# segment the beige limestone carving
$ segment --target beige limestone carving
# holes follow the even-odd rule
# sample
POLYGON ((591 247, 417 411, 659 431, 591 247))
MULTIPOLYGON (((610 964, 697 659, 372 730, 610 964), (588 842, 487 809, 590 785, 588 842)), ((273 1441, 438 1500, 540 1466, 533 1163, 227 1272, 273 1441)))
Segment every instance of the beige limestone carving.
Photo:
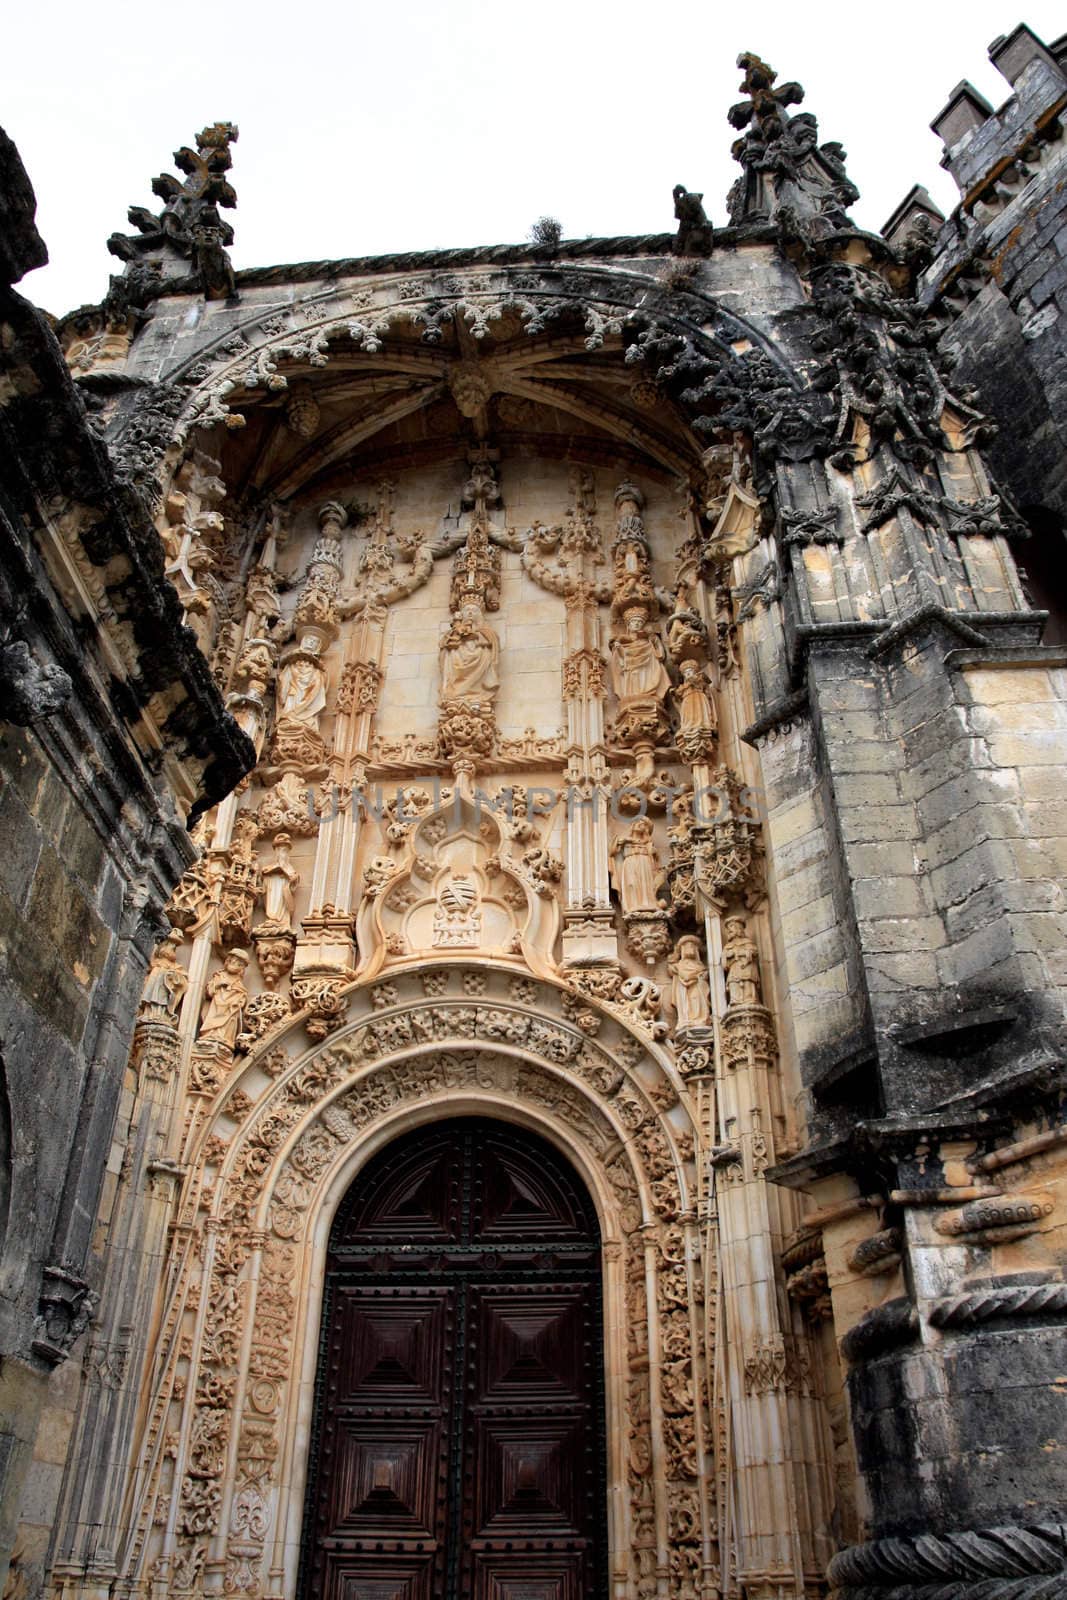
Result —
POLYGON ((167 934, 157 947, 152 959, 146 979, 138 1014, 140 1020, 165 1024, 173 1026, 176 1021, 181 1002, 189 983, 188 974, 178 961, 178 953, 184 943, 181 931, 175 930, 167 934))
POLYGON ((243 976, 249 960, 248 952, 242 949, 233 949, 228 952, 222 969, 209 979, 205 987, 205 1002, 202 1013, 198 1038, 199 1044, 216 1043, 233 1048, 239 1031, 244 1009, 248 1001, 248 993, 243 981, 243 976))
POLYGON ((499 641, 495 631, 486 623, 480 601, 465 599, 441 644, 441 706, 483 707, 487 697, 491 697, 499 687, 499 641))
POLYGON ((651 627, 649 606, 639 604, 626 607, 622 617, 622 630, 611 641, 612 684, 618 703, 620 724, 642 713, 648 713, 655 717, 660 713, 663 701, 672 686, 665 665, 662 641, 651 627))
POLYGON ((696 660, 688 657, 681 662, 681 682, 672 690, 678 706, 679 718, 676 740, 680 755, 689 763, 709 763, 714 760, 717 741, 717 716, 707 689, 707 680, 704 670, 696 660))
POLYGON ((661 893, 666 882, 653 839, 653 824, 647 817, 638 817, 632 825, 628 836, 614 839, 611 849, 614 885, 618 894, 624 916, 631 916, 637 913, 658 912, 662 909, 661 893))
POLYGON ((652 965, 666 954, 670 947, 670 935, 662 896, 666 887, 666 880, 653 839, 653 824, 649 818, 642 816, 635 819, 628 836, 616 836, 608 852, 612 882, 618 894, 629 947, 646 965, 652 965))
MULTIPOLYGON (((432 483, 400 467, 394 487, 364 477, 343 490, 339 457, 331 478, 351 512, 298 503, 253 561, 231 679, 246 698, 230 702, 267 748, 242 802, 267 840, 284 833, 293 844, 256 862, 264 902, 234 1041, 194 1028, 221 957, 215 914, 233 858, 234 807, 214 813, 197 836, 204 854, 174 904, 192 943, 179 1175, 166 1180, 180 1226, 162 1246, 169 1286, 157 1336, 129 1391, 143 1394, 139 1458, 123 1493, 148 1509, 123 1583, 133 1591, 162 1557, 159 1596, 212 1586, 251 1598, 295 1593, 295 1544, 314 1360, 306 1330, 320 1292, 323 1224, 366 1151, 426 1115, 497 1114, 546 1128, 578 1164, 603 1214, 614 1590, 620 1600, 674 1592, 710 1600, 719 1578, 720 1511, 748 1478, 720 1464, 749 1449, 765 1423, 794 1455, 810 1436, 783 1415, 742 1410, 781 1397, 745 1393, 744 1356, 780 1332, 746 1297, 772 1226, 760 1209, 776 1126, 766 1080, 777 1068, 770 1014, 725 1020, 682 930, 695 925, 694 857, 701 856, 712 951, 717 913, 746 903, 759 827, 737 802, 718 836, 672 814, 669 922, 659 851, 629 865, 628 845, 645 830, 625 822, 614 860, 630 955, 620 962, 609 870, 611 767, 629 766, 651 800, 665 768, 714 759, 715 722, 737 763, 735 681, 712 688, 705 662, 723 669, 714 578, 656 589, 642 492, 624 484, 610 568, 599 550, 594 469, 567 471, 515 462, 515 503, 535 525, 520 539, 501 526, 497 473, 470 466, 465 511, 452 516, 459 478, 452 463, 432 483), (562 786, 572 778, 594 807, 541 820, 526 802, 528 785, 562 786), (512 816, 474 815, 462 790, 476 769, 490 793, 506 781, 516 792, 512 816), (500 635, 502 649, 471 633, 452 670, 437 657, 441 634, 463 621, 500 635), (381 813, 374 786, 384 774, 420 791, 381 813), (701 1029, 710 998, 716 1006, 725 1092, 701 1029), (745 1300, 728 1346, 717 1337, 728 1295, 745 1300), (612 687, 629 712, 607 742, 605 715, 612 687), (247 1251, 235 1273, 213 1262, 230 1240, 247 1251), (737 1158, 708 1176, 711 1146, 729 1141, 737 1158), (454 791, 431 800, 432 780, 461 764, 454 791), (419 533, 452 496, 444 535, 419 533), (445 675, 461 701, 450 726, 443 709, 445 675), (291 730, 281 758, 269 715, 291 730), (520 682, 524 632, 528 632, 529 690, 520 682), (312 670, 295 683, 305 639, 312 670), (551 615, 558 646, 541 633, 551 615)), ((657 543, 677 507, 650 473, 647 521, 657 543)), ((369 291, 363 356, 377 335, 369 291)), ((785 1504, 784 1473, 769 1488, 785 1504)))
POLYGON ((760 1005, 761 998, 759 962, 757 948, 748 935, 744 918, 732 917, 725 919, 723 927, 724 939, 722 956, 726 982, 727 999, 729 1007, 747 1007, 760 1005))
POLYGON ((702 952, 699 938, 694 935, 683 935, 678 940, 668 967, 672 977, 671 998, 676 1018, 676 1032, 681 1033, 694 1029, 704 1029, 710 1026, 711 1018, 710 983, 707 965, 702 952))

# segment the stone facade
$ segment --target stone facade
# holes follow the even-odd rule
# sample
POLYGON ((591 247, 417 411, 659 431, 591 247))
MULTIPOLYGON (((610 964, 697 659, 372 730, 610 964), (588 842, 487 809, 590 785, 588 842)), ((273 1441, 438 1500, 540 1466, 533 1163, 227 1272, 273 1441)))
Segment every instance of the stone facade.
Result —
MULTIPOLYGON (((1064 1112, 1064 868, 1067 863, 1067 667, 1015 566, 1032 506, 1056 507, 1056 475, 987 418, 1010 405, 980 370, 981 309, 951 305, 952 223, 932 243, 911 199, 883 238, 856 229, 844 156, 763 61, 745 55, 728 226, 712 227, 699 195, 675 186, 677 234, 518 246, 233 272, 226 253, 232 125, 215 124, 153 186, 166 203, 111 246, 126 265, 103 304, 65 319, 59 339, 109 447, 112 503, 155 522, 152 589, 201 693, 167 782, 178 806, 206 787, 190 836, 146 846, 115 830, 116 855, 153 864, 171 931, 108 989, 116 1048, 133 1043, 121 1097, 99 1098, 88 1168, 108 1180, 75 1208, 94 1286, 38 1432, 11 1592, 57 1596, 296 1596, 329 1222, 354 1176, 393 1137, 448 1114, 502 1117, 539 1132, 567 1156, 595 1202, 602 1238, 611 1600, 1045 1600, 1063 1588, 1064 1112)), ((985 145, 1028 118, 1049 131, 1057 55, 1019 32, 997 49, 1021 87, 985 145)), ((1060 345, 1034 371, 1052 429, 1060 345)), ((72 959, 81 932, 58 916, 53 965, 72 959)), ((92 785, 69 767, 58 774, 71 812, 92 785)), ((61 861, 79 860, 61 822, 47 841, 61 861)), ((954 171, 979 155, 951 128, 954 171)))

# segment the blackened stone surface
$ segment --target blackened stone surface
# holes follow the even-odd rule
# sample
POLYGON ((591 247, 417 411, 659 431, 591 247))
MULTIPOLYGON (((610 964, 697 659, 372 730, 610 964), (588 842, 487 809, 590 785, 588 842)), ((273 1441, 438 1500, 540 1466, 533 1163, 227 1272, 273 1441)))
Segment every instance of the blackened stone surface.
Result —
POLYGON ((35 226, 36 201, 33 189, 16 147, 4 131, 0 128, 0 281, 9 285, 19 281, 26 273, 45 264, 48 260, 47 249, 35 226))
POLYGON ((1067 1429, 1067 1401, 1060 1388, 1067 1354, 1067 1331, 1061 1326, 1004 1326, 962 1333, 933 1348, 892 1350, 856 1366, 848 1377, 859 1462, 873 1503, 871 1538, 917 1536, 934 1529, 979 1528, 1017 1522, 1023 1512, 1034 1523, 1059 1520, 1067 1497, 1067 1454, 1061 1445, 1067 1429))

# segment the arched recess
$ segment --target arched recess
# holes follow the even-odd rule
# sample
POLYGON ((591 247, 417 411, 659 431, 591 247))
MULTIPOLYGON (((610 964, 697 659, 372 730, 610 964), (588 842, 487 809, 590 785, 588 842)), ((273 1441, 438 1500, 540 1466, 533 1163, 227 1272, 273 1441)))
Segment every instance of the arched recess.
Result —
POLYGON ((534 1588, 606 1600, 606 1529, 600 1233, 595 1207, 573 1168, 548 1141, 505 1118, 435 1118, 395 1138, 362 1168, 343 1198, 330 1227, 305 1505, 301 1595, 325 1597, 383 1582, 416 1595, 489 1596, 534 1588))
POLYGON ((222 463, 226 513, 247 521, 250 509, 309 495, 327 498, 359 476, 390 473, 413 451, 421 463, 448 457, 490 436, 502 453, 530 449, 593 461, 598 449, 610 460, 685 481, 701 478, 708 398, 692 399, 709 375, 757 360, 781 394, 804 389, 788 353, 759 326, 696 285, 671 286, 653 261, 609 268, 561 263, 540 267, 475 266, 447 273, 432 269, 331 283, 298 281, 258 286, 256 295, 223 319, 212 313, 166 357, 155 388, 131 396, 109 427, 109 441, 139 483, 169 500, 188 456, 202 449, 222 463), (659 373, 673 362, 673 378, 665 387, 659 373))
POLYGON ((706 1399, 704 1278, 693 1196, 695 1129, 685 1089, 661 1049, 594 1005, 583 1006, 580 1026, 565 990, 483 960, 442 964, 351 989, 348 1022, 310 1050, 298 1019, 265 1038, 219 1092, 193 1096, 185 1157, 188 1171, 143 1391, 144 1407, 126 1509, 124 1576, 131 1582, 166 1572, 172 1594, 194 1587, 205 1570, 222 1570, 226 1592, 295 1596, 323 1272, 330 1224, 342 1195, 368 1160, 397 1135, 441 1116, 489 1115, 527 1128, 554 1144, 577 1172, 596 1205, 603 1245, 609 1563, 612 1600, 654 1592, 658 1573, 709 1570, 714 1565, 715 1483, 706 1399))

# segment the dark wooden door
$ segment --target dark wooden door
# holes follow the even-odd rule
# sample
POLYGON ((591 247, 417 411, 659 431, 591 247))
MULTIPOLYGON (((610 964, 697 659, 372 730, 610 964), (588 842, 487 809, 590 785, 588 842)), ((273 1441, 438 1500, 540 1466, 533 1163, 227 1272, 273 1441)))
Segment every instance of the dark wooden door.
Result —
POLYGON ((369 1165, 342 1202, 330 1236, 306 1511, 301 1600, 599 1600, 606 1593, 605 1486, 599 1233, 590 1199, 564 1161, 546 1142, 504 1123, 459 1118, 421 1129, 390 1146, 369 1165))

